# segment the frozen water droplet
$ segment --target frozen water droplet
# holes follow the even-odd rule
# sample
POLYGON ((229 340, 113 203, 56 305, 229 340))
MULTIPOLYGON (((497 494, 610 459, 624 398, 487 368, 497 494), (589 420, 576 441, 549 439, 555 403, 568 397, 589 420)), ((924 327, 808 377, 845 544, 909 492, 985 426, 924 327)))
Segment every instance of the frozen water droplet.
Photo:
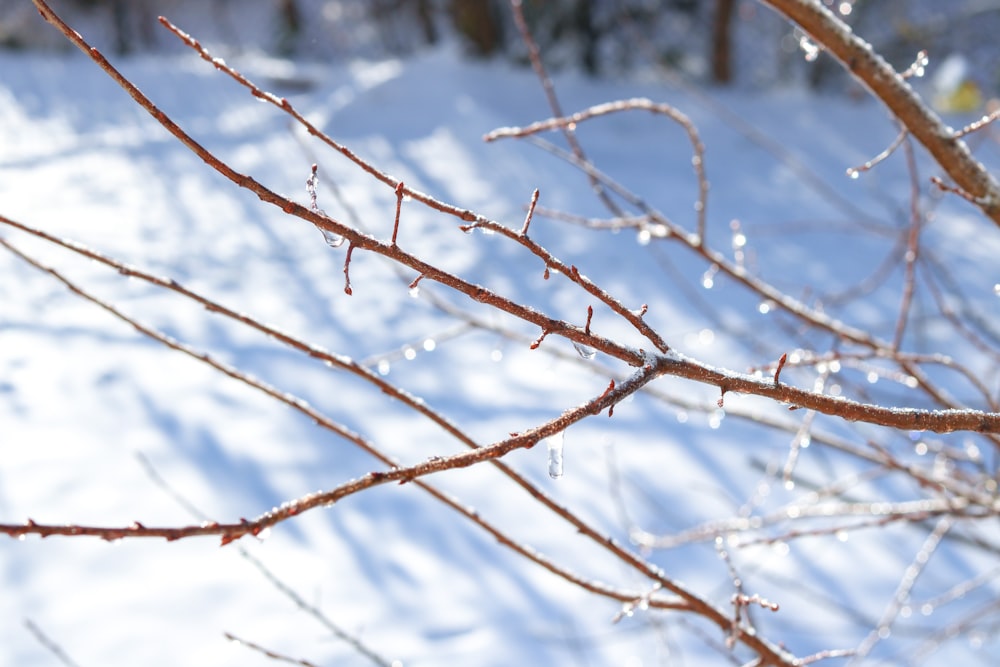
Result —
POLYGON ((1000 297, 1000 283, 998 283, 994 285, 993 290, 995 295, 999 297, 1000 297))
POLYGON ((428 338, 423 341, 423 349, 428 352, 432 351, 436 349, 436 342, 433 338, 428 338))
POLYGON ((849 178, 853 180, 857 180, 860 176, 860 171, 855 168, 847 168, 846 172, 849 178))
POLYGON ((589 347, 576 342, 573 343, 575 349, 582 358, 586 360, 593 360, 596 356, 596 350, 589 347))
POLYGON ((773 309, 775 305, 773 301, 768 300, 761 302, 758 306, 758 312, 762 314, 767 314, 773 309))
POLYGON ((714 277, 718 270, 718 265, 712 265, 703 275, 701 281, 703 288, 708 289, 712 289, 714 286, 714 277))
POLYGON ((807 35, 802 35, 799 39, 799 48, 803 51, 806 62, 812 62, 817 59, 819 52, 819 48, 807 35))
POLYGON ((866 379, 870 384, 874 384, 878 382, 879 378, 878 373, 873 370, 868 372, 866 379))
POLYGON ((503 357, 503 353, 501 349, 498 348, 491 351, 490 357, 492 361, 497 362, 501 361, 503 357))
POLYGON ((651 232, 646 228, 640 230, 637 234, 637 243, 642 246, 646 246, 650 243, 652 236, 651 232))
POLYGON ((720 428, 721 424, 725 417, 725 413, 724 409, 719 408, 721 409, 717 409, 710 415, 708 423, 709 427, 714 430, 720 428))
POLYGON ((327 229, 319 228, 326 244, 332 248, 337 248, 343 245, 345 238, 327 229))
POLYGON ((381 359, 377 365, 377 371, 379 375, 384 376, 388 375, 391 369, 391 363, 386 359, 381 359))
POLYGON ((403 349, 403 355, 405 359, 409 360, 413 360, 417 355, 417 351, 413 348, 408 346, 403 349))
POLYGON ((409 296, 412 298, 418 298, 420 291, 420 287, 418 286, 414 286, 409 289, 409 296))
POLYGON ((547 447, 548 473, 551 478, 556 479, 560 478, 563 474, 563 457, 564 431, 561 431, 546 439, 547 447))

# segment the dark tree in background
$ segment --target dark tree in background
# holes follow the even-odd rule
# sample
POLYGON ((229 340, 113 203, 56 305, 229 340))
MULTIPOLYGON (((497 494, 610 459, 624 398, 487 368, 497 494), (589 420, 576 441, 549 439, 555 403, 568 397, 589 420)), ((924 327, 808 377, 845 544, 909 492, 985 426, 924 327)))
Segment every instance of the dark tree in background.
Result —
POLYGON ((728 83, 732 80, 731 31, 735 0, 717 0, 715 13, 713 21, 713 29, 711 42, 712 64, 712 79, 717 83, 728 83))
MULTIPOLYGON (((549 68, 576 69, 595 75, 614 76, 652 65, 669 69, 689 81, 760 88, 802 82, 818 90, 856 89, 850 77, 821 51, 808 61, 803 56, 804 35, 760 0, 523 0, 524 16, 549 68)), ((187 10, 210 6, 211 24, 199 26, 202 39, 237 51, 260 50, 282 56, 327 61, 350 57, 377 57, 409 55, 449 38, 458 40, 470 56, 502 58, 525 64, 528 59, 505 0, 171 0, 132 2, 126 0, 63 0, 66 15, 93 34, 97 47, 120 54, 177 47, 157 37, 156 14, 182 15, 187 10)), ((821 0, 856 30, 870 37, 871 44, 897 68, 906 68, 919 50, 927 51, 933 63, 957 52, 966 59, 979 87, 992 92, 1000 83, 1000 60, 996 56, 996 35, 1000 30, 1000 4, 978 0, 882 2, 821 0)), ((12 48, 67 48, 47 33, 39 31, 22 0, 0 0, 0 44, 12 48)))

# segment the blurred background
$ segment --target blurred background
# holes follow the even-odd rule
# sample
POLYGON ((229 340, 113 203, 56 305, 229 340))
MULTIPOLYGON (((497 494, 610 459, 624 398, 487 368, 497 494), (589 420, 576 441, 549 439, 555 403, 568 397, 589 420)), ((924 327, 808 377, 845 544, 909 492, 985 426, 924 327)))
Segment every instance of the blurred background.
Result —
MULTIPOLYGON (((214 48, 325 62, 340 59, 400 57, 443 44, 453 44, 471 58, 498 58, 527 64, 526 52, 504 0, 129 0, 61 0, 51 3, 74 25, 83 27, 93 43, 118 55, 181 49, 179 43, 157 28, 156 16, 162 13, 214 48), (198 24, 186 23, 187 14, 198 24)), ((669 69, 693 82, 749 88, 768 88, 798 84, 822 91, 857 92, 855 85, 832 60, 817 52, 806 37, 757 0, 524 0, 526 17, 550 68, 577 68, 592 75, 614 76, 654 66, 669 69)), ((1000 87, 1000 63, 995 36, 1000 33, 1000 0, 823 0, 900 70, 905 69, 922 49, 937 63, 950 60, 937 104, 972 112, 1000 87)), ((0 46, 7 49, 69 49, 68 42, 33 18, 34 8, 21 0, 0 0, 0 46)))

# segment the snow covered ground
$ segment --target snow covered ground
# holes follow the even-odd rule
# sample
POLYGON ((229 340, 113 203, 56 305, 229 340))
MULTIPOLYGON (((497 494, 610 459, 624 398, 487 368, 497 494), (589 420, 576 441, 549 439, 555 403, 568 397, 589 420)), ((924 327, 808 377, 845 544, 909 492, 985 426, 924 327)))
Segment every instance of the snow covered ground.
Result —
MULTIPOLYGON (((727 664, 720 631, 689 617, 642 611, 613 624, 622 605, 575 588, 508 550, 471 523, 410 485, 375 488, 277 526, 267 538, 219 548, 217 538, 106 541, 55 537, 0 540, 0 665, 54 664, 55 657, 30 629, 41 629, 79 665, 270 664, 271 659, 225 639, 225 632, 316 664, 370 664, 345 633, 386 659, 408 665, 598 665, 727 664), (304 604, 319 608, 337 632, 306 611, 304 604), (302 606, 283 593, 274 581, 297 592, 302 606)), ((0 213, 115 256, 376 370, 451 418, 482 444, 498 441, 602 393, 606 360, 582 361, 567 341, 553 337, 530 351, 538 332, 427 283, 411 295, 412 275, 361 251, 351 261, 352 297, 344 294, 344 248, 328 248, 318 231, 237 189, 190 154, 83 56, 0 55, 0 213), (524 338, 468 326, 434 307, 433 296, 524 338)), ((190 358, 163 348, 9 253, 0 254, 0 522, 173 525, 256 516, 283 502, 383 467, 301 415, 190 358)), ((710 239, 717 248, 733 248, 732 219, 746 232, 748 266, 796 297, 840 293, 872 274, 907 222, 909 181, 900 155, 853 182, 843 174, 892 143, 897 131, 878 104, 786 91, 759 95, 714 91, 705 99, 660 81, 596 81, 566 73, 555 81, 565 110, 636 95, 671 103, 691 117, 707 146, 710 239), (776 157, 742 123, 781 143, 792 156, 776 157), (813 188, 807 169, 832 190, 813 188)), ((606 215, 579 172, 524 141, 481 142, 488 130, 550 116, 532 73, 494 64, 469 64, 446 48, 406 61, 293 64, 245 55, 231 63, 293 104, 323 129, 383 170, 436 197, 518 227, 534 187, 543 206, 587 216, 606 215)), ((687 410, 644 395, 568 431, 563 478, 548 478, 544 446, 513 453, 507 463, 615 539, 627 544, 631 528, 672 535, 708 520, 781 507, 807 490, 783 488, 777 476, 794 433, 766 429, 714 410, 687 410)), ((633 307, 649 304, 648 320, 683 353, 739 371, 771 362, 790 345, 829 350, 829 338, 799 333, 750 293, 714 276, 700 257, 635 232, 590 231, 539 216, 532 224, 533 237, 633 307)), ((2 237, 137 319, 304 399, 406 463, 458 451, 462 445, 378 390, 178 297, 6 227, 2 237)), ((394 195, 194 55, 124 59, 119 67, 171 117, 232 166, 305 203, 310 164, 320 166, 319 207, 385 238, 393 228, 394 195)), ((731 554, 747 590, 781 604, 780 612, 754 611, 760 633, 800 655, 858 646, 889 607, 901 578, 933 527, 916 524, 748 547, 731 554)), ((399 245, 465 277, 571 321, 582 321, 590 297, 558 277, 543 281, 540 261, 496 235, 461 233, 457 221, 404 201, 399 245)), ((687 137, 664 118, 637 113, 582 125, 579 135, 593 162, 690 229, 696 192, 687 137)), ((515 538, 589 578, 644 592, 649 584, 569 529, 488 465, 430 478, 515 538)), ((928 234, 941 257, 962 256, 951 272, 983 317, 997 322, 997 231, 960 201, 945 199, 928 234)), ((937 551, 913 598, 927 600, 972 577, 988 576, 969 596, 972 607, 1000 594, 995 553, 958 544, 937 551)), ((650 559, 716 604, 726 605, 734 589, 726 564, 711 540, 651 552, 650 559)), ((864 298, 829 305, 837 315, 891 339, 901 279, 896 274, 864 298)), ((928 634, 961 614, 932 604, 872 653, 890 662, 913 659, 928 634)), ((870 468, 817 445, 803 451, 797 472, 825 483, 870 468)), ((989 664, 1000 648, 995 637, 972 635, 930 654, 928 663, 989 664)), ((961 357, 994 388, 997 370, 930 323, 912 343, 961 357)), ((910 437, 819 419, 818 429, 862 444, 873 432, 906 450, 910 437)), ((711 407, 716 390, 666 378, 653 388, 711 407)), ((857 482, 856 499, 911 497, 903 482, 857 482)), ((726 406, 789 419, 782 407, 730 395, 726 406)), ((608 312, 597 312, 594 328, 639 344, 608 312)), ((908 405, 916 396, 899 383, 874 396, 908 405)), ((968 529, 996 544, 995 523, 968 529)), ((951 390, 973 402, 957 380, 951 390)))

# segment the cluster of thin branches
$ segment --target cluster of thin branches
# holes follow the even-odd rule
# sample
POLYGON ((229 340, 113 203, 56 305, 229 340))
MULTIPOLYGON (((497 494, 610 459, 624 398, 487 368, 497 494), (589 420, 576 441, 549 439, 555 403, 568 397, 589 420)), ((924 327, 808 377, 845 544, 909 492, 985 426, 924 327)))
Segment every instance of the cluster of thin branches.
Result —
MULTIPOLYGON (((54 524, 32 521, 0 524, 0 531, 11 536, 94 536, 110 541, 139 537, 175 540, 211 535, 227 544, 382 484, 414 484, 528 561, 589 592, 623 604, 622 617, 637 609, 668 610, 704 618, 721 630, 726 651, 738 646, 765 665, 795 665, 840 656, 866 657, 909 603, 909 591, 939 544, 965 527, 1000 516, 994 472, 988 463, 1000 447, 1000 400, 976 369, 943 354, 914 353, 905 349, 919 277, 953 331, 995 364, 1000 362, 1000 347, 989 326, 973 320, 947 294, 948 274, 920 241, 926 218, 914 155, 914 141, 928 150, 946 175, 933 181, 940 190, 961 196, 1000 225, 1000 188, 962 140, 989 127, 992 116, 959 131, 948 129, 911 90, 904 79, 817 1, 771 0, 769 4, 795 22, 856 75, 889 108, 900 127, 899 138, 883 154, 850 173, 868 170, 901 148, 914 179, 909 218, 891 265, 903 264, 904 278, 892 337, 882 338, 862 324, 850 324, 770 283, 751 267, 736 240, 730 250, 710 244, 708 169, 703 141, 691 120, 672 105, 632 98, 565 114, 515 1, 511 4, 554 116, 526 126, 493 130, 485 140, 529 139, 581 170, 610 212, 605 219, 584 218, 538 206, 539 192, 533 193, 524 220, 512 226, 432 197, 387 174, 314 125, 287 100, 261 88, 163 17, 160 23, 207 62, 282 113, 393 193, 396 202, 392 234, 387 240, 325 213, 317 207, 318 168, 314 164, 308 179, 310 206, 282 196, 204 148, 41 0, 33 0, 42 15, 116 81, 133 100, 211 168, 281 211, 321 230, 332 245, 344 245, 344 292, 351 295, 350 267, 355 253, 370 252, 394 262, 410 288, 433 282, 533 327, 535 335, 455 310, 449 312, 470 327, 488 328, 555 355, 546 337, 568 338, 585 357, 597 351, 620 365, 592 362, 587 367, 605 378, 604 391, 555 417, 490 443, 477 442, 458 424, 362 363, 276 329, 188 287, 29 224, 0 215, 0 223, 100 263, 125 276, 157 286, 364 381, 434 424, 466 447, 465 451, 403 465, 377 444, 297 397, 141 322, 0 236, 2 248, 63 283, 69 290, 165 346, 189 356, 295 410, 372 456, 385 467, 335 487, 295 498, 258 517, 167 526, 54 524), (708 412, 724 408, 728 416, 791 434, 785 465, 764 471, 767 480, 810 491, 762 515, 753 499, 733 518, 694 526, 672 534, 660 534, 632 521, 621 493, 617 493, 632 544, 622 544, 507 465, 503 456, 558 436, 570 426, 599 414, 613 415, 616 405, 639 391, 677 409, 708 412), (728 279, 772 310, 783 314, 790 328, 834 340, 829 349, 798 348, 777 351, 748 372, 712 366, 680 352, 646 320, 647 304, 625 302, 538 243, 531 235, 532 220, 540 214, 598 230, 632 228, 647 242, 672 244, 702 261, 710 278, 728 279), (755 545, 784 543, 808 537, 839 536, 894 524, 924 527, 927 537, 887 608, 860 646, 805 656, 792 656, 780 640, 757 631, 753 609, 778 612, 780 606, 744 589, 729 553, 755 545), (456 220, 463 230, 485 229, 520 247, 548 276, 556 275, 632 329, 644 343, 640 348, 598 333, 592 305, 569 322, 442 269, 434 259, 409 252, 399 230, 409 201, 456 220), (694 222, 689 229, 651 205, 591 163, 575 131, 579 126, 614 114, 652 113, 679 125, 688 136, 697 187, 694 222), (629 590, 595 581, 536 551, 429 481, 432 474, 487 463, 591 543, 640 575, 646 586, 629 590), (734 590, 727 606, 676 580, 649 559, 651 552, 696 542, 713 543, 729 566, 734 590), (868 425, 887 433, 973 433, 982 447, 963 449, 922 436, 918 446, 934 454, 939 466, 915 462, 879 439, 851 439, 816 425, 817 414, 868 425), (795 465, 803 449, 815 444, 860 461, 871 471, 828 483, 811 483, 795 465), (919 407, 893 405, 867 393, 862 381, 834 393, 832 377, 841 369, 895 381, 919 407), (907 501, 854 500, 848 492, 866 481, 895 475, 914 481, 922 493, 907 501), (654 381, 667 375, 716 388, 719 400, 708 403, 662 390, 654 381), (787 419, 725 403, 727 393, 762 397, 788 408, 787 419), (935 380, 937 367, 951 372, 978 396, 974 406, 954 398, 935 380), (544 140, 544 133, 561 131, 568 150, 544 140), (787 380, 791 374, 816 378, 808 389, 787 380)), ((994 572, 957 585, 950 600, 971 587, 986 586, 999 575, 994 572)), ((967 616, 950 629, 972 627, 977 619, 967 616)), ((977 548, 997 550, 996 540, 980 539, 977 548)), ((360 645, 357 649, 380 665, 384 660, 360 645)), ((281 656, 246 641, 248 646, 280 660, 281 656)))

